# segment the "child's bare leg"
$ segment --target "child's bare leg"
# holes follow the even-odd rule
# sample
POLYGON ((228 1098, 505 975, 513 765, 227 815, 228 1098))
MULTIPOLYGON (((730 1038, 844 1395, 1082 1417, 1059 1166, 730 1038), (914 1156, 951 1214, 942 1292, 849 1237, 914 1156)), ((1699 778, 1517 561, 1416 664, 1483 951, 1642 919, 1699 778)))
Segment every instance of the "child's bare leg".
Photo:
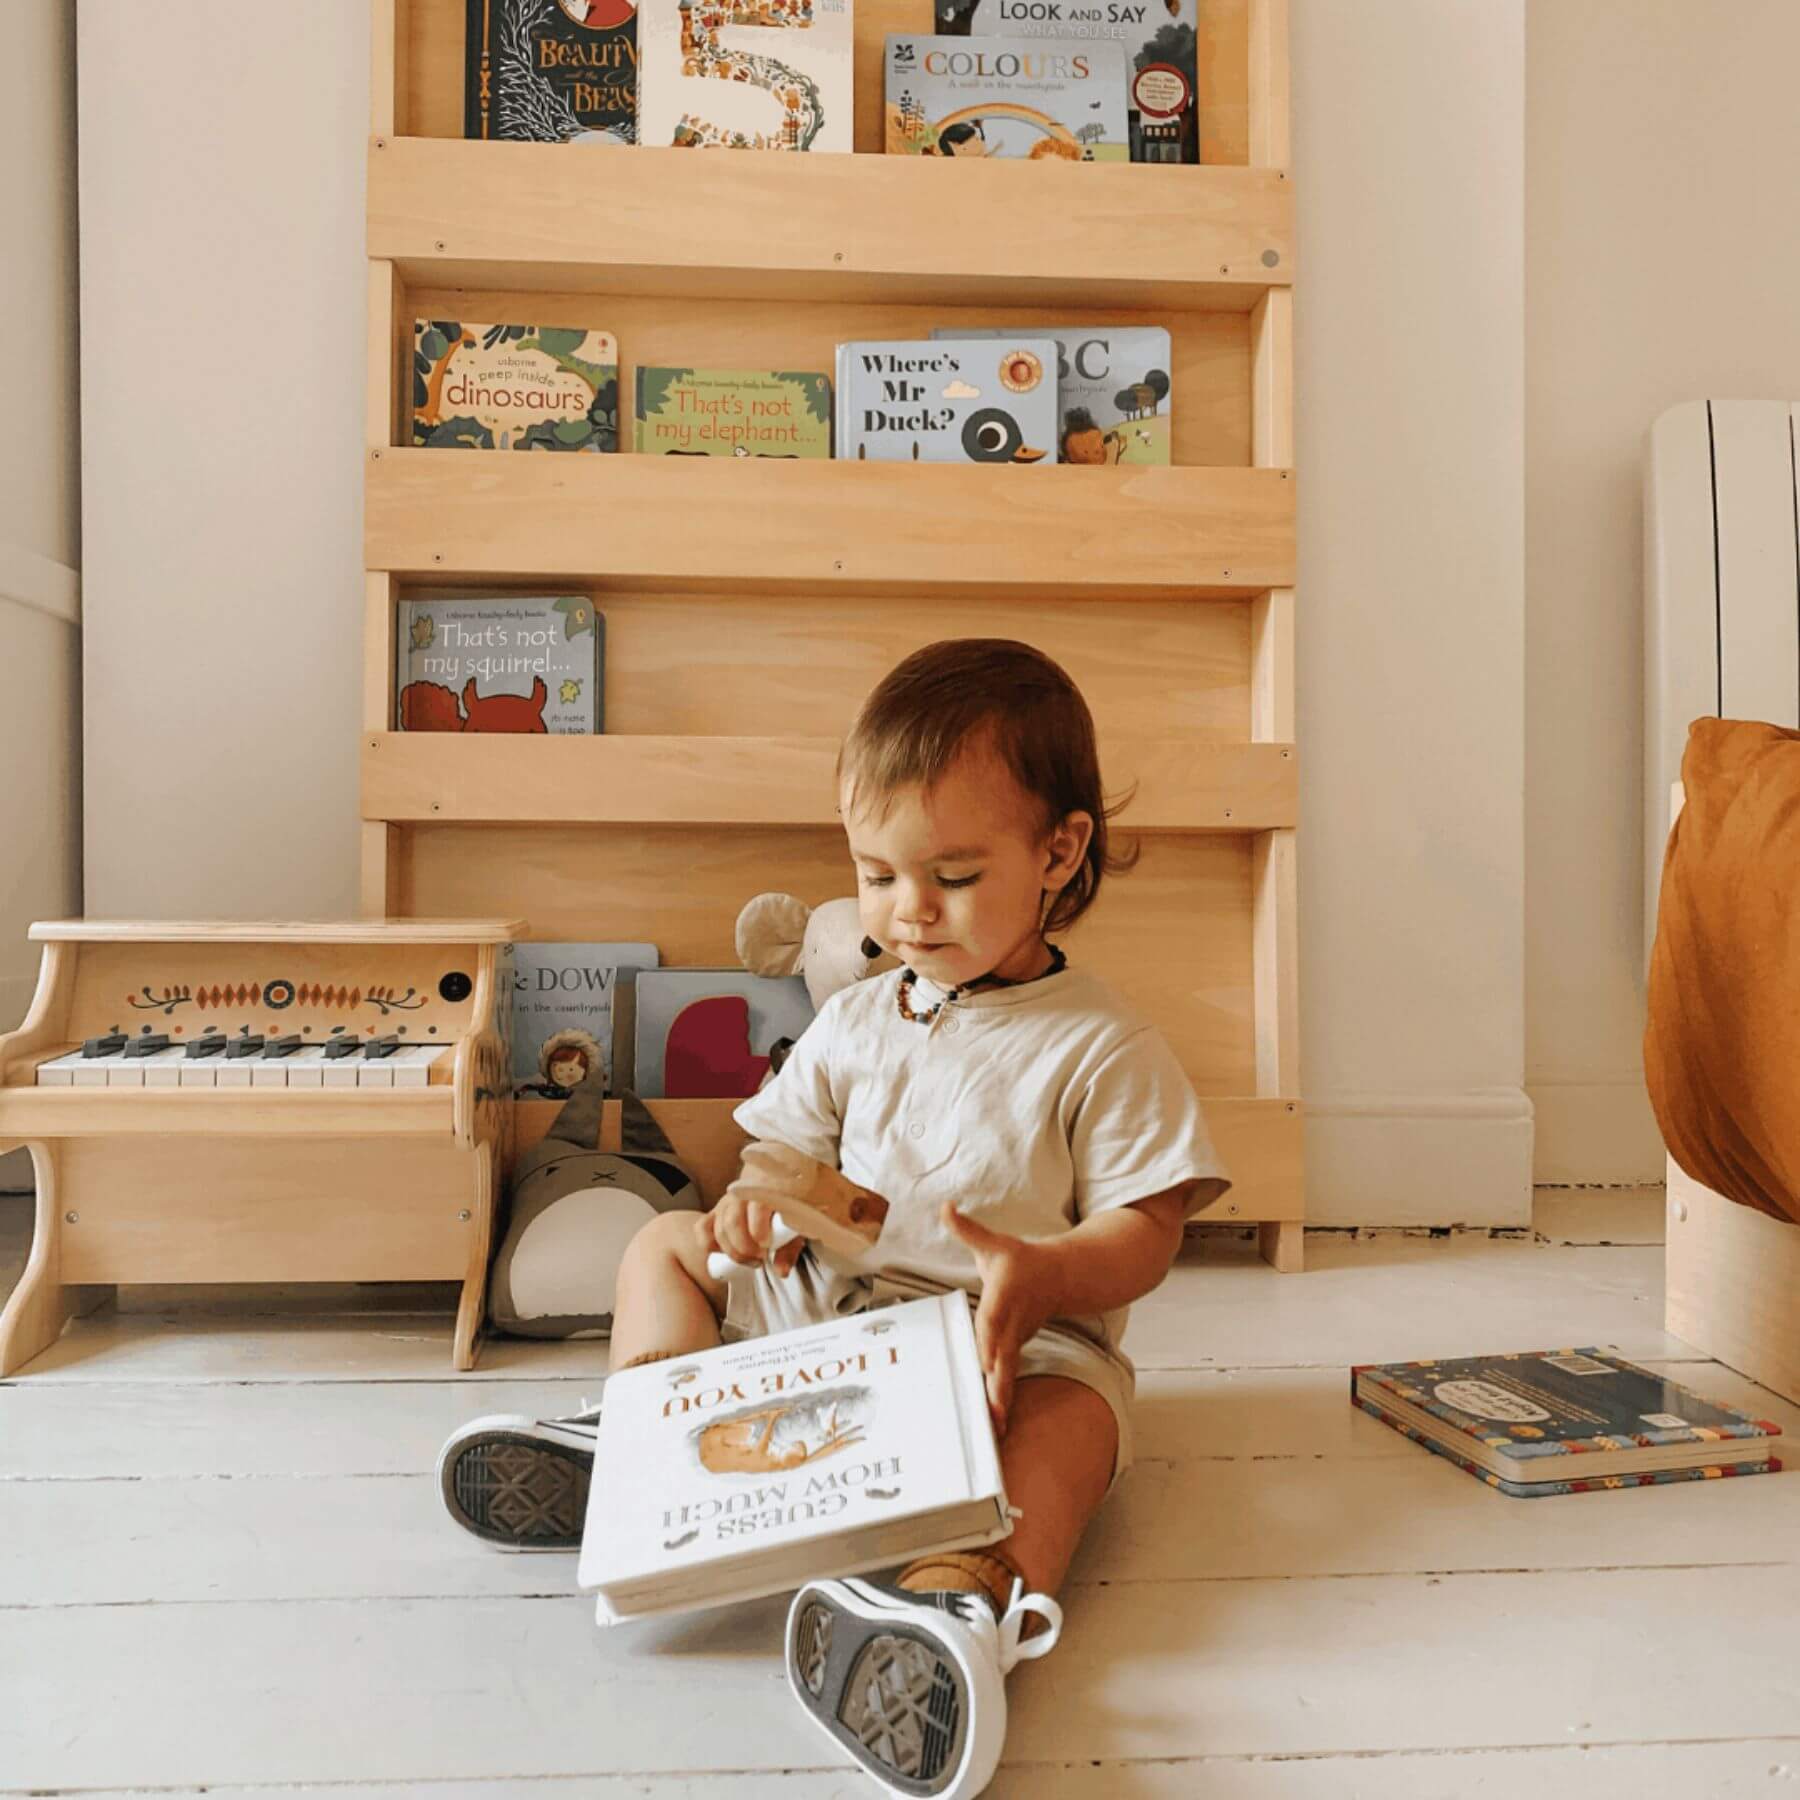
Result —
POLYGON ((692 1352, 720 1343, 719 1322, 726 1310, 727 1286, 706 1274, 706 1259, 713 1246, 706 1215, 685 1210, 660 1215, 642 1227, 629 1243, 619 1269, 611 1341, 611 1367, 616 1371, 640 1361, 692 1352))
POLYGON ((1005 1438, 999 1444, 1007 1499, 1023 1513, 1010 1536, 995 1546, 1023 1578, 1028 1590, 1054 1596, 1060 1587, 1086 1527, 1096 1513, 1110 1483, 1118 1444, 1118 1426, 1109 1404, 1093 1389, 1068 1378, 1040 1375, 1022 1378, 1016 1387, 1005 1438))

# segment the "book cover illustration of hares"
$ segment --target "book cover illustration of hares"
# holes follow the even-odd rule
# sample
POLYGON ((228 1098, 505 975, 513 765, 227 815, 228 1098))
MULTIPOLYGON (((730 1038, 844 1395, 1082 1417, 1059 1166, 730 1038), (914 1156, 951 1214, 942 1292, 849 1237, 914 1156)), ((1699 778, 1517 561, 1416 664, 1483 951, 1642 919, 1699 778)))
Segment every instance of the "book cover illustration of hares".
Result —
POLYGON ((637 56, 637 0, 467 0, 464 69, 465 78, 464 135, 470 138, 627 145, 636 142, 637 56))
POLYGON ((634 1023, 630 1003, 638 970, 659 966, 658 947, 646 942, 521 942, 515 945, 511 1008, 513 1089, 515 1098, 567 1099, 597 1064, 603 1071, 609 1092, 630 1084, 616 1062, 615 1025, 628 1046, 634 1023))
POLYGON ((1197 38, 1198 0, 934 0, 934 27, 941 36, 1086 38, 1119 41, 1124 51, 1130 154, 1132 162, 1194 163, 1200 160, 1197 100, 1197 38))
POLYGON ((973 338, 855 342, 839 345, 837 456, 866 460, 1032 464, 1058 461, 1057 348, 1054 339, 1035 329, 992 342, 973 338))
POLYGON ((415 446, 490 449, 613 452, 618 444, 618 362, 616 341, 610 332, 577 328, 416 319, 414 329, 412 442, 415 446))
POLYGON ((397 609, 397 722, 402 731, 496 732, 577 735, 603 731, 604 620, 588 596, 530 598, 496 597, 401 600, 397 609))
POLYGON ((885 149, 891 154, 1067 161, 1126 161, 1129 157, 1124 51, 1117 42, 1108 39, 992 38, 962 40, 925 36, 892 35, 887 38, 885 81, 885 149))
POLYGON ((832 391, 828 375, 810 372, 714 370, 679 367, 641 366, 636 371, 634 448, 638 453, 720 457, 829 458, 831 450, 832 391))
POLYGON ((639 141, 647 146, 850 152, 853 147, 853 0, 653 0, 640 16, 639 141))
POLYGON ((1059 445, 1061 462, 1083 465, 1170 465, 1172 421, 1171 342, 1168 330, 1158 327, 1127 327, 1036 325, 1024 328, 950 327, 933 330, 933 338, 1015 338, 1021 328, 1054 338, 1058 346, 1058 381, 1061 418, 1059 445))

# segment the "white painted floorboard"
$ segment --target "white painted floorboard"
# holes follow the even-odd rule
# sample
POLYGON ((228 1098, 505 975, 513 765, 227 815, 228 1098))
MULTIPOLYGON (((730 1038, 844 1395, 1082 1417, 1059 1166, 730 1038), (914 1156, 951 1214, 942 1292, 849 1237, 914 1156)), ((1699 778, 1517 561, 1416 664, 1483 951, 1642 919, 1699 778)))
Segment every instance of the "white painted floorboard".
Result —
MULTIPOLYGON (((1586 1217, 1578 1194, 1547 1196, 1535 1238, 1314 1235, 1305 1277, 1275 1277, 1242 1241, 1209 1236, 1135 1312, 1128 1344, 1140 1361, 1139 1464, 1083 1546, 1067 1589, 1068 1633, 1054 1655, 1012 1677, 1008 1759, 992 1795, 1297 1800, 1487 1796, 1800 1796, 1800 1486, 1784 1475, 1520 1503, 1491 1492, 1348 1405, 1351 1361, 1607 1342, 1800 1434, 1800 1412, 1662 1334, 1655 1196, 1600 1196, 1586 1217)), ((491 1345, 474 1376, 451 1376, 441 1289, 379 1296, 402 1310, 359 1314, 357 1290, 334 1290, 323 1313, 312 1295, 125 1297, 126 1310, 75 1323, 55 1350, 0 1390, 0 1791, 378 1794, 396 1800, 518 1800, 589 1793, 603 1800, 848 1800, 875 1792, 796 1711, 778 1659, 781 1602, 604 1633, 571 1587, 571 1558, 485 1553, 442 1521, 429 1468, 445 1432, 475 1412, 567 1410, 598 1389, 604 1345, 491 1345)), ((25 1241, 0 1200, 0 1255, 25 1241)))

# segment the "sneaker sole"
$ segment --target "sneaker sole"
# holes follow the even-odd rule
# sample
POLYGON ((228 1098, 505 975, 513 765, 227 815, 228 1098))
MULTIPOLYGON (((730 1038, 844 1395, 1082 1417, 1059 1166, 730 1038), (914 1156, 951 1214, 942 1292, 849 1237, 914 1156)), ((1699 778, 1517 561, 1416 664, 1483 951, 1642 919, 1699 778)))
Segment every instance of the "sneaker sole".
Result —
POLYGON ((591 1457, 521 1432, 495 1429, 479 1433, 454 1446, 439 1468, 443 1503, 460 1526, 491 1544, 518 1551, 572 1551, 580 1548, 591 1476, 591 1457))
POLYGON ((902 1620, 890 1605, 844 1581, 803 1587, 789 1612, 786 1667, 797 1699, 820 1728, 895 1794, 953 1800, 980 1792, 998 1759, 999 1743, 986 1747, 970 1742, 974 1719, 968 1672, 942 1641, 902 1620))

